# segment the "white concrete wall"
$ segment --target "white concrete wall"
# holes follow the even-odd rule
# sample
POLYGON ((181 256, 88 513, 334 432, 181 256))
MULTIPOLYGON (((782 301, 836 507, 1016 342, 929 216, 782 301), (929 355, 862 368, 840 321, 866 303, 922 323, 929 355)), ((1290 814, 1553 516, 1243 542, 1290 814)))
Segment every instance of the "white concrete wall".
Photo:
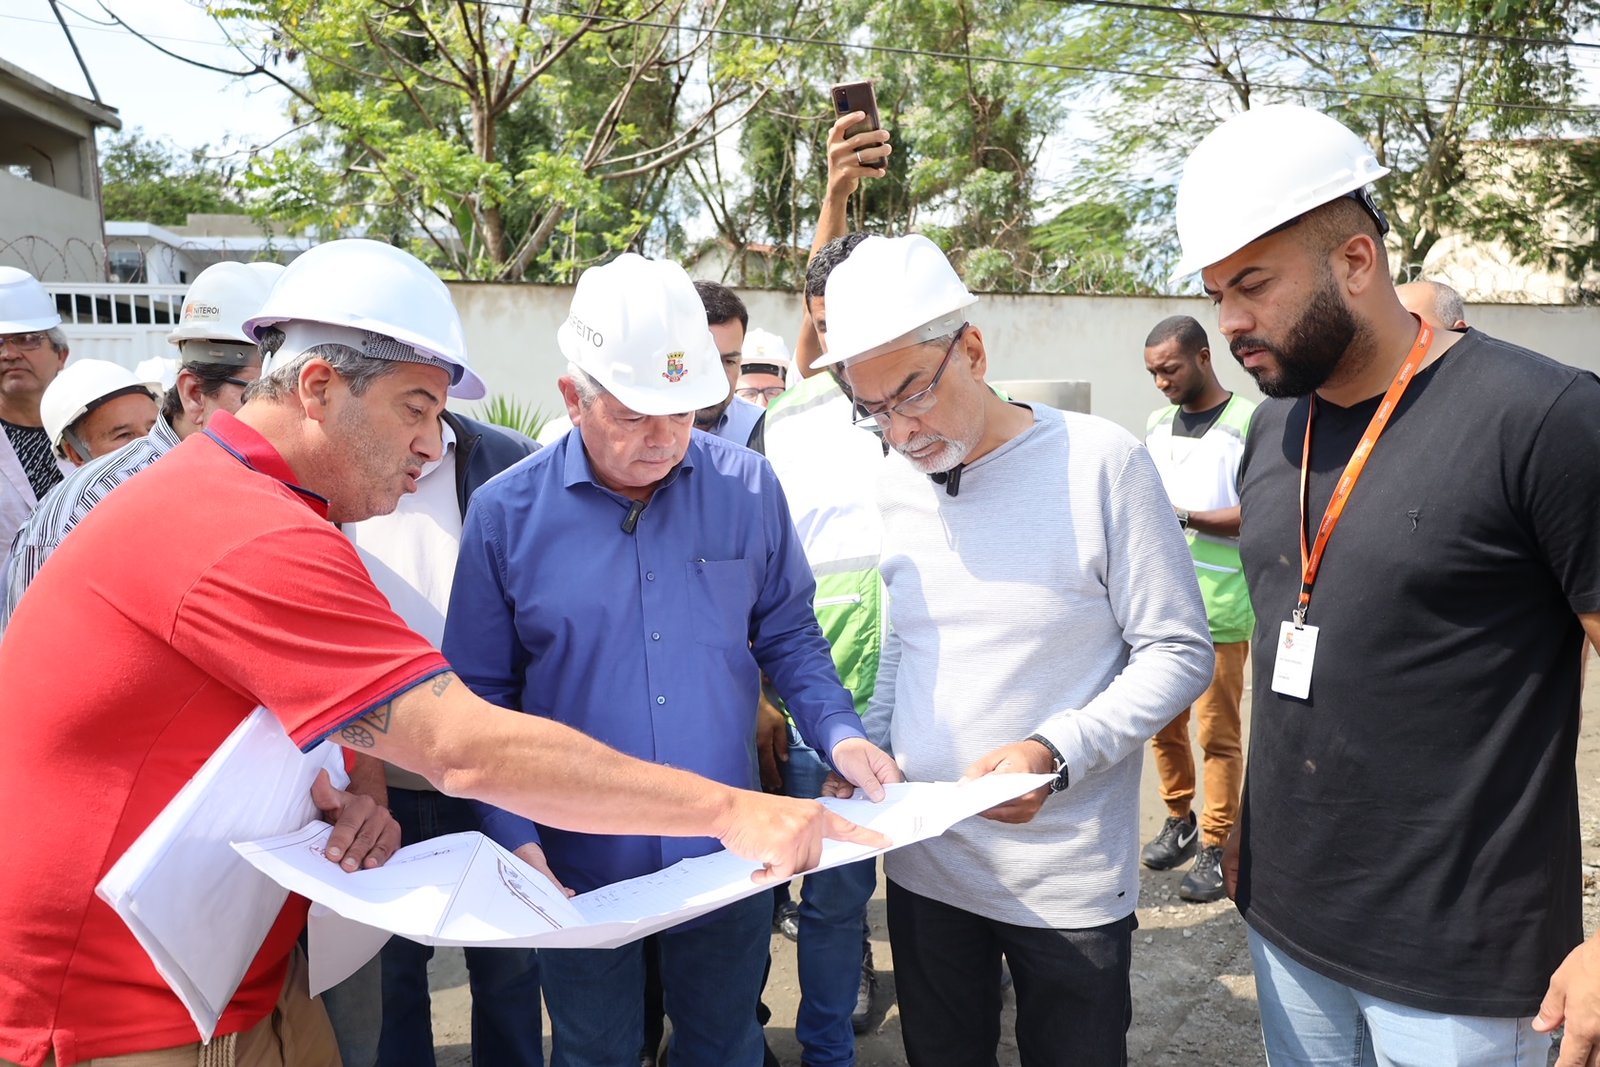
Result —
MULTIPOLYGON (((1143 342, 1153 324, 1171 314, 1192 314, 1212 335, 1219 373, 1226 386, 1250 396, 1258 395, 1249 378, 1219 344, 1215 313, 1205 299, 1031 295, 987 295, 972 311, 972 320, 984 330, 991 362, 990 379, 1072 379, 1090 382, 1092 411, 1141 434, 1148 414, 1164 402, 1142 367, 1143 342)), ((519 285, 455 284, 451 287, 467 329, 470 358, 494 392, 504 392, 556 412, 561 406, 555 382, 566 366, 555 344, 555 334, 572 296, 570 287, 519 285)), ((1495 336, 1532 348, 1561 361, 1600 372, 1600 308, 1503 305, 1469 306, 1469 321, 1495 336)), ((799 299, 786 291, 741 291, 751 313, 751 323, 782 335, 791 345, 799 327, 799 299)))
POLYGON ((0 264, 19 267, 46 281, 104 281, 101 220, 96 201, 0 171, 0 264))

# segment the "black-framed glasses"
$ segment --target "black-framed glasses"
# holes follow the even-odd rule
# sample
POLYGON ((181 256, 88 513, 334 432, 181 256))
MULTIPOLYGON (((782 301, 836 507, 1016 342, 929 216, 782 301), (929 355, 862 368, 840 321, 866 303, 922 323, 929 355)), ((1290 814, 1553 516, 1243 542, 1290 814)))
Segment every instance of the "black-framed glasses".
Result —
POLYGON ((26 352, 37 350, 48 340, 48 334, 44 332, 21 332, 23 333, 0 334, 0 348, 10 347, 15 350, 26 352))
POLYGON ((779 385, 780 386, 756 387, 743 387, 735 389, 735 395, 752 402, 757 402, 763 398, 770 401, 782 395, 786 390, 787 386, 779 385))
POLYGON ((250 381, 236 377, 228 376, 218 379, 223 383, 236 385, 242 388, 246 388, 252 384, 250 381))
POLYGON ((924 416, 933 410, 937 402, 936 390, 964 334, 970 323, 963 323, 954 334, 943 359, 934 374, 928 386, 880 411, 869 412, 859 403, 856 408, 858 415, 854 421, 857 426, 870 427, 874 425, 881 429, 887 429, 894 414, 911 419, 924 416))

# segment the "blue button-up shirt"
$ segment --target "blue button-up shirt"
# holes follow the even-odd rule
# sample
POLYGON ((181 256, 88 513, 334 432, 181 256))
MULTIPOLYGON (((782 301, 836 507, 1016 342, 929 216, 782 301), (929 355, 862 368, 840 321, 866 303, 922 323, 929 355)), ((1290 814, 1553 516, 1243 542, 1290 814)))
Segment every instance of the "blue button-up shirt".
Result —
MULTIPOLYGON (((695 430, 685 458, 657 488, 630 533, 622 529, 633 501, 597 484, 577 431, 486 483, 471 500, 442 645, 446 656, 471 690, 492 703, 555 719, 634 757, 692 771, 737 788, 760 787, 754 740, 760 673, 767 672, 809 744, 824 754, 845 738, 863 736, 850 694, 841 685, 813 611, 814 582, 777 479, 764 457, 695 430)), ((650 872, 721 847, 714 839, 588 835, 541 826, 484 805, 484 831, 507 848, 538 840, 559 879, 578 892, 650 872)))
POLYGON ((741 445, 746 445, 756 424, 764 414, 766 409, 741 397, 734 396, 714 426, 706 432, 741 445))

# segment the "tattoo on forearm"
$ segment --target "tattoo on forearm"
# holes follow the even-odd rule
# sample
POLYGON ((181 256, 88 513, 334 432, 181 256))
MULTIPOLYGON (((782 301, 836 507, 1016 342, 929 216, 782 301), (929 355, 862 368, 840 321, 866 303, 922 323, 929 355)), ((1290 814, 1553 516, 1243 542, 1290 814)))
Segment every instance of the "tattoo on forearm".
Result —
POLYGON ((443 695, 455 679, 453 673, 446 672, 439 675, 434 679, 431 685, 431 690, 434 696, 438 697, 443 695))
POLYGON ((358 724, 352 724, 340 730, 340 736, 345 742, 354 747, 365 748, 372 748, 376 742, 373 733, 365 727, 358 724))
POLYGON ((388 734, 393 716, 393 702, 378 706, 341 730, 340 735, 350 746, 362 748, 372 748, 376 743, 375 734, 388 734))

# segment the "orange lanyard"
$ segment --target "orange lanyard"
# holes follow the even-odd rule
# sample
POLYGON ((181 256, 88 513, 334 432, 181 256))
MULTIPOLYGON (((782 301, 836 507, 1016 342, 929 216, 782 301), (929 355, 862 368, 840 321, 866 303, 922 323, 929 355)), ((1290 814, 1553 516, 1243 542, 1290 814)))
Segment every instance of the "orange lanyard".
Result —
POLYGON ((1302 457, 1300 488, 1300 545, 1302 565, 1302 584, 1293 618, 1296 625, 1304 624, 1314 585, 1331 534, 1339 522, 1349 498, 1377 441, 1427 353, 1433 337, 1433 328, 1419 320, 1419 331, 1415 341, 1359 441, 1340 478, 1327 506, 1313 543, 1308 550, 1306 517, 1312 429, 1316 398, 1315 391, 1310 394, 1302 457))

